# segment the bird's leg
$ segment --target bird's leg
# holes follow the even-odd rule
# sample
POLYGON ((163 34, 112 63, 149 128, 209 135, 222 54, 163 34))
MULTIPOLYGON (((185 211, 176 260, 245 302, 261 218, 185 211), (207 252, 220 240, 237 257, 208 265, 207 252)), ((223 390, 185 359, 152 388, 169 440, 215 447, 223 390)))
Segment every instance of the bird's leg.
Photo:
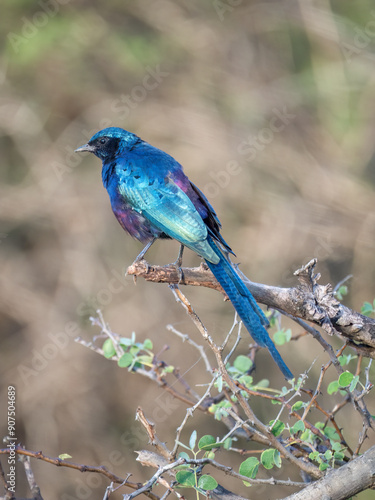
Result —
POLYGON ((138 255, 134 261, 133 264, 137 263, 142 260, 143 260, 145 255, 157 238, 155 236, 143 249, 138 255))
POLYGON ((174 261, 171 265, 175 267, 177 272, 179 275, 179 282, 180 284, 183 279, 183 272, 181 267, 183 258, 184 246, 183 244, 180 244, 180 247, 178 256, 175 262, 174 261))
POLYGON ((184 249, 184 245, 182 244, 180 244, 180 247, 178 256, 176 260, 173 264, 180 269, 182 265, 184 249))

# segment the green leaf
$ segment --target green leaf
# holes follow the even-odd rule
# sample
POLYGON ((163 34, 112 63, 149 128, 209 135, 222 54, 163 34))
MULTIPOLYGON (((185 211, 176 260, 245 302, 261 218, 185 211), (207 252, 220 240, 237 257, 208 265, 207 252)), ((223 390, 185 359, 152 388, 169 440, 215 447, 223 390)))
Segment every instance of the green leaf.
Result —
POLYGON ((311 431, 309 429, 305 429, 300 436, 300 438, 302 441, 306 441, 311 443, 313 442, 313 438, 312 440, 313 435, 311 431))
POLYGON ((178 458, 185 458, 183 459, 188 460, 190 459, 189 455, 185 452, 180 452, 178 456, 180 457, 178 458))
POLYGON ((272 426, 272 430, 271 431, 274 436, 277 437, 282 433, 285 428, 285 424, 282 421, 278 420, 275 424, 274 421, 272 421, 270 422, 270 426, 272 426))
POLYGON ((261 379, 261 380, 257 382, 256 387, 259 388, 265 388, 269 387, 270 383, 268 379, 261 379))
POLYGON ((338 380, 340 387, 346 387, 350 385, 354 377, 355 376, 351 373, 347 371, 346 371, 339 376, 339 380, 338 380))
POLYGON ((249 375, 243 375, 239 378, 239 382, 243 384, 245 387, 250 388, 253 384, 253 377, 249 375))
POLYGON ((214 490, 218 485, 217 481, 212 477, 208 475, 202 475, 199 479, 198 483, 198 487, 206 491, 214 490))
POLYGON ((333 450, 336 451, 340 451, 342 447, 341 443, 337 442, 335 442, 331 444, 333 450))
POLYGON ((120 340, 120 345, 125 346, 123 347, 128 347, 132 345, 133 344, 132 339, 122 337, 120 340))
POLYGON ((355 376, 354 376, 352 381, 349 387, 349 391, 352 392, 354 391, 359 381, 359 376, 357 375, 355 376))
POLYGON ((132 345, 129 350, 129 353, 133 355, 133 356, 137 356, 140 350, 141 350, 139 345, 137 343, 136 345, 132 345))
POLYGON ((118 366, 121 367, 125 367, 123 368, 129 367, 132 363, 134 358, 133 357, 130 353, 124 353, 118 361, 118 366))
POLYGON ((244 373, 248 372, 252 366, 253 364, 251 360, 246 356, 242 355, 239 355, 235 360, 233 364, 233 365, 239 372, 244 373))
POLYGON ((104 352, 104 356, 108 359, 112 358, 116 353, 116 351, 113 345, 112 340, 108 338, 104 342, 102 348, 104 352))
POLYGON ((194 430, 191 435, 189 441, 189 446, 192 451, 195 447, 197 436, 197 432, 198 431, 194 430))
POLYGON ((223 446, 223 448, 227 450, 232 446, 232 439, 233 438, 229 437, 224 441, 223 446))
POLYGON ((330 382, 327 388, 327 392, 330 396, 331 395, 335 393, 339 390, 339 383, 336 379, 335 381, 330 382))
POLYGON ((336 431, 333 427, 327 427, 324 429, 324 433, 330 440, 339 441, 340 439, 340 438, 336 431))
POLYGON ((280 453, 277 449, 276 452, 274 456, 274 460, 276 467, 281 468, 282 462, 280 453))
POLYGON ((218 391, 220 392, 218 393, 221 393, 223 388, 223 380, 222 376, 219 376, 216 382, 218 391))
POLYGON ((292 411, 297 411, 304 407, 304 403, 301 401, 297 401, 292 407, 292 411))
POLYGON ((309 458, 312 460, 317 460, 319 457, 319 452, 317 451, 313 451, 315 452, 311 452, 309 455, 309 458))
POLYGON ((208 451, 206 455, 207 455, 207 458, 212 460, 215 459, 215 453, 212 451, 208 451))
POLYGON ((176 479, 178 483, 186 487, 195 487, 196 483, 196 477, 194 472, 190 470, 181 470, 176 473, 176 479))
POLYGON ((212 448, 216 448, 220 446, 220 444, 216 443, 216 439, 211 435, 205 435, 199 440, 198 444, 198 448, 201 450, 211 450, 212 448))
POLYGON ((62 453, 64 454, 60 454, 58 457, 59 459, 64 460, 72 458, 73 457, 66 453, 62 453))
POLYGON ((153 343, 150 339, 146 339, 143 344, 143 348, 148 350, 152 350, 153 348, 153 343))
POLYGON ((283 345, 291 340, 292 334, 291 330, 290 329, 284 330, 286 329, 281 329, 276 332, 273 337, 274 342, 278 345, 283 345))
POLYGON ((373 305, 372 304, 368 302, 364 302, 363 306, 361 308, 361 312, 363 315, 370 316, 374 311, 373 305))
POLYGON ((138 362, 145 365, 151 365, 153 360, 153 356, 149 355, 139 355, 141 356, 137 356, 137 362, 138 362))
POLYGON ((264 468, 268 469, 272 469, 275 465, 279 468, 281 464, 280 453, 275 449, 271 448, 266 450, 261 454, 261 462, 264 468))
POLYGON ((325 459, 328 461, 330 461, 332 457, 332 453, 331 450, 327 450, 324 454, 325 459))
POLYGON ((345 285, 341 285, 338 290, 335 292, 335 296, 336 296, 338 300, 342 300, 345 295, 347 295, 348 291, 348 287, 345 285))
POLYGON ((343 452, 335 451, 333 457, 337 460, 343 460, 345 456, 345 454, 343 452))
POLYGON ((302 420, 298 420, 290 429, 290 433, 293 434, 295 434, 299 432, 303 432, 305 429, 305 425, 303 421, 302 420))
POLYGON ((319 470, 324 471, 329 467, 329 464, 322 462, 319 465, 319 470))
POLYGON ((172 365, 167 365, 169 366, 165 366, 163 369, 164 372, 167 373, 172 373, 174 370, 174 366, 172 365))
POLYGON ((250 457, 240 464, 239 473, 244 476, 253 479, 255 478, 259 468, 259 460, 255 457, 250 457))

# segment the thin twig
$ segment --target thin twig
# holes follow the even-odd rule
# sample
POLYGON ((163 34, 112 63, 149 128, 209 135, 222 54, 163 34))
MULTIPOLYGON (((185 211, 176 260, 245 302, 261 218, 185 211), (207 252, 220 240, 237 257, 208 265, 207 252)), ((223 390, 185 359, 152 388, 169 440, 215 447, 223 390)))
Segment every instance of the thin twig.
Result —
POLYGON ((187 409, 186 414, 182 422, 176 431, 175 445, 172 451, 172 456, 175 457, 179 446, 180 438, 183 429, 187 422, 188 418, 192 416, 194 412, 203 402, 210 394, 211 390, 219 375, 217 371, 212 379, 207 389, 201 398, 194 406, 187 409))
MULTIPOLYGON (((118 476, 109 470, 104 466, 93 466, 71 462, 57 458, 50 457, 42 453, 42 451, 35 451, 27 450, 19 445, 15 447, 15 452, 19 455, 23 455, 43 461, 52 464, 56 466, 65 467, 77 470, 81 472, 91 472, 101 474, 105 476, 113 482, 119 484, 123 484, 132 489, 138 489, 139 484, 131 482, 118 476)), ((4 449, 0 449, 0 454, 8 455, 10 451, 8 447, 4 449)), ((148 497, 154 500, 158 500, 158 497, 150 493, 146 493, 148 497)))
POLYGON ((226 368, 221 356, 221 350, 214 342, 188 300, 182 293, 180 289, 175 285, 169 285, 177 299, 181 304, 214 353, 217 360, 220 372, 224 380, 231 391, 238 401, 246 416, 253 426, 266 436, 271 446, 275 448, 289 461, 308 474, 316 478, 322 477, 322 472, 315 466, 297 459, 288 449, 284 447, 276 437, 272 433, 266 425, 265 425, 257 418, 238 388, 227 372, 226 368))
POLYGON ((204 361, 206 366, 206 370, 211 373, 212 372, 212 368, 206 354, 203 346, 198 344, 191 339, 187 334, 184 334, 175 329, 173 325, 168 324, 166 328, 177 336, 182 339, 183 342, 186 342, 196 348, 200 354, 200 355, 204 361))

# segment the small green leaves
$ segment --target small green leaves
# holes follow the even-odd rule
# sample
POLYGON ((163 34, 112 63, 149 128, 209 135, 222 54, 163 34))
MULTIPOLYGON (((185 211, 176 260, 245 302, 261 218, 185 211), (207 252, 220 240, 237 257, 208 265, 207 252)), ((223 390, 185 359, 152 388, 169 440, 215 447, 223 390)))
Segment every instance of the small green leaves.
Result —
MULTIPOLYGON (((266 469, 271 469, 275 466, 279 468, 281 467, 281 457, 279 451, 273 448, 263 451, 260 461, 255 457, 248 457, 245 461, 241 463, 239 470, 240 474, 253 480, 257 475, 260 463, 266 469)), ((244 483, 248 486, 250 484, 244 483)))
POLYGON ((298 433, 299 432, 303 432, 305 429, 305 425, 303 421, 304 420, 298 420, 290 429, 290 433, 293 434, 293 435, 298 433))
MULTIPOLYGON (((149 339, 145 339, 143 343, 136 342, 136 337, 133 331, 131 338, 121 337, 116 350, 112 340, 108 337, 103 344, 103 348, 104 356, 109 359, 114 357, 116 354, 120 356, 118 360, 118 366, 124 368, 128 368, 128 370, 136 370, 141 367, 148 367, 153 368, 154 359, 154 355, 152 351, 153 347, 153 342, 149 339)), ((173 366, 164 366, 162 375, 173 372, 174 368, 173 366)))
POLYGON ((203 475, 199 478, 198 483, 198 487, 205 491, 210 491, 215 489, 218 485, 217 481, 212 477, 208 475, 203 475))
POLYGON ((357 375, 353 377, 352 382, 351 382, 349 387, 349 391, 352 392, 354 391, 359 381, 359 376, 357 375))
POLYGON ((192 451, 195 447, 197 436, 197 432, 198 431, 194 430, 191 435, 189 441, 189 446, 192 451))
POLYGON ((305 407, 305 403, 304 403, 301 401, 297 401, 297 402, 293 404, 292 409, 292 411, 297 411, 304 407, 305 407))
POLYGON ((250 369, 251 368, 253 363, 252 362, 248 357, 243 355, 239 355, 235 360, 233 364, 233 365, 239 372, 243 373, 247 373, 250 369))
POLYGON ((253 479, 255 478, 258 471, 260 462, 259 461, 256 457, 250 457, 240 464, 239 473, 244 476, 253 479))
POLYGON ((340 388, 341 387, 346 387, 350 385, 354 377, 355 376, 351 373, 347 371, 340 375, 338 380, 340 388))
POLYGON ((272 427, 271 431, 274 436, 277 437, 282 433, 285 428, 285 424, 282 421, 278 420, 275 422, 276 421, 271 421, 270 424, 272 427))
POLYGON ((128 353, 124 353, 118 361, 118 366, 121 367, 125 368, 130 366, 131 365, 133 361, 133 357, 132 354, 128 353))
POLYGON ((224 400, 220 402, 221 403, 211 405, 209 408, 209 412, 214 414, 215 415, 215 419, 220 421, 223 417, 228 417, 228 412, 224 409, 228 408, 232 408, 232 404, 228 400, 224 400))
POLYGON ((148 350, 150 350, 150 352, 153 348, 153 343, 150 339, 146 339, 143 344, 143 349, 148 350))
POLYGON ((198 449, 207 451, 211 450, 220 446, 220 443, 216 443, 216 439, 211 435, 205 435, 200 439, 198 443, 198 449))
POLYGON ((104 356, 108 359, 112 358, 116 353, 116 351, 110 338, 107 338, 104 342, 102 347, 104 354, 104 356))
POLYGON ((292 335, 292 331, 290 329, 284 330, 286 329, 282 328, 275 333, 273 337, 275 344, 279 345, 283 345, 291 340, 292 335))
POLYGON ((372 304, 368 302, 364 302, 363 306, 361 308, 361 313, 366 316, 371 316, 375 311, 375 298, 372 304))
POLYGON ((64 460, 72 458, 72 456, 66 453, 62 453, 64 454, 60 454, 58 458, 61 460, 64 460))
MULTIPOLYGON (((339 379, 330 383, 327 388, 327 393, 331 395, 344 388, 348 388, 349 392, 353 392, 359 382, 359 376, 352 373, 348 371, 346 371, 339 376, 339 379)), ((344 393, 346 392, 340 391, 344 393)))
POLYGON ((348 294, 348 287, 345 285, 343 285, 339 287, 339 289, 334 292, 336 298, 341 301, 342 300, 344 299, 342 298, 348 294))
POLYGON ((341 366, 343 366, 347 365, 350 361, 357 359, 357 356, 350 354, 346 355, 342 354, 342 355, 338 357, 338 359, 340 363, 341 366))
POLYGON ((176 474, 176 479, 182 486, 191 487, 195 487, 196 485, 196 476, 195 471, 194 471, 190 469, 185 469, 183 470, 179 470, 176 474))
POLYGON ((340 386, 339 385, 339 381, 337 380, 330 382, 327 388, 327 392, 330 396, 331 395, 335 393, 339 390, 340 386))
POLYGON ((261 454, 261 462, 264 468, 268 469, 272 469, 275 466, 279 468, 281 467, 281 459, 280 452, 275 449, 271 448, 266 450, 261 454))

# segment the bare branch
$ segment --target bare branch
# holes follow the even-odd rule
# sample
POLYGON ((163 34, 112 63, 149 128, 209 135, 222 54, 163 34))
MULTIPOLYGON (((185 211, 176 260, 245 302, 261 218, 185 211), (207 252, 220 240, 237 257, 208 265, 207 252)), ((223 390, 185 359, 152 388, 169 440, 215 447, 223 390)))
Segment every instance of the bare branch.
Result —
MULTIPOLYGON (((104 466, 92 466, 83 464, 79 464, 61 459, 57 457, 56 458, 45 455, 40 451, 31 451, 26 449, 19 445, 14 449, 17 454, 33 458, 61 467, 65 467, 77 470, 81 472, 91 472, 101 474, 107 477, 114 483, 123 484, 130 488, 135 490, 139 487, 139 483, 134 483, 127 480, 116 475, 110 471, 104 466)), ((146 495, 153 500, 158 500, 158 497, 150 492, 145 492, 146 495)), ((10 452, 9 448, 0 449, 0 454, 8 455, 10 452)))
MULTIPOLYGON (((365 356, 375 358, 375 320, 350 309, 339 302, 335 297, 330 285, 318 285, 320 275, 315 273, 316 259, 314 259, 294 273, 301 284, 291 288, 283 288, 251 282, 242 274, 244 281, 257 301, 273 308, 313 323, 325 329, 329 334, 338 333, 351 340, 350 346, 358 350, 365 356)), ((143 260, 130 266, 127 272, 131 275, 144 278, 148 281, 163 283, 202 286, 214 289, 224 293, 222 289, 205 264, 201 264, 198 268, 182 268, 182 278, 175 266, 152 266, 143 260)))
POLYGON ((375 487, 375 478, 374 474, 375 462, 375 445, 362 455, 354 460, 336 470, 332 470, 329 474, 318 481, 312 483, 299 492, 287 497, 283 500, 315 500, 318 498, 328 498, 331 500, 342 500, 347 499, 364 490, 375 487))

